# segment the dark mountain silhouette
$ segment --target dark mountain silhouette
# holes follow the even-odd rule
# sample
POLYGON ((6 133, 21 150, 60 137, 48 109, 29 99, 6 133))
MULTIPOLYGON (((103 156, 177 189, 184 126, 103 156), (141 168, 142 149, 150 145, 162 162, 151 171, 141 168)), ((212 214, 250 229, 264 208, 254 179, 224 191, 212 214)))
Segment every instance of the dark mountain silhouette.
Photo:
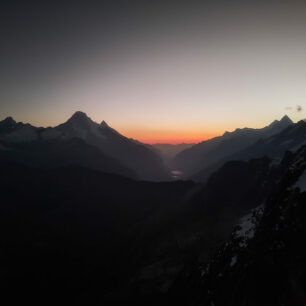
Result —
POLYGON ((33 168, 14 163, 2 164, 0 174, 1 197, 1 213, 0 217, 1 231, 1 278, 12 303, 17 299, 31 300, 32 305, 41 304, 41 299, 46 299, 44 304, 51 305, 60 298, 66 303, 76 305, 95 305, 104 299, 105 294, 115 288, 125 280, 128 280, 139 267, 145 263, 153 252, 158 252, 157 246, 165 251, 172 248, 168 246, 161 247, 160 240, 186 222, 190 222, 187 212, 193 207, 191 196, 198 187, 192 182, 154 183, 130 180, 130 179, 74 166, 52 169, 33 168), (13 295, 17 290, 21 295, 13 295))
MULTIPOLYGON (((110 139, 126 139, 111 128, 104 122, 100 125, 93 122, 83 113, 76 113, 69 121, 55 128, 37 128, 8 119, 0 123, 0 222, 1 230, 0 247, 1 271, 0 278, 3 284, 3 299, 9 297, 12 305, 30 301, 32 305, 52 305, 60 300, 67 305, 245 305, 305 305, 305 283, 304 271, 305 253, 302 242, 305 235, 305 182, 306 146, 294 153, 296 146, 302 143, 305 132, 305 122, 300 122, 286 128, 279 133, 255 142, 251 151, 247 148, 235 153, 245 160, 235 160, 227 161, 212 173, 205 184, 191 181, 159 182, 140 181, 126 177, 136 175, 116 160, 105 154, 95 142, 110 139), (27 135, 36 135, 36 140, 18 139, 25 128, 27 135), (290 149, 278 160, 282 146, 290 149), (257 158, 249 159, 246 152, 253 152, 257 158), (107 166, 111 172, 115 170, 123 176, 107 173, 107 166)), ((271 128, 278 126, 276 121, 271 128)))
POLYGON ((29 124, 25 124, 21 122, 16 122, 12 117, 8 117, 2 121, 0 121, 0 140, 5 140, 5 141, 14 143, 23 142, 34 141, 38 139, 38 135, 37 132, 39 129, 29 124))
MULTIPOLYGON (((265 305, 305 305, 306 298, 305 261, 306 255, 303 240, 306 233, 305 220, 305 201, 306 181, 305 177, 306 163, 306 146, 295 153, 287 152, 279 165, 272 164, 266 169, 267 159, 244 162, 237 167, 237 162, 230 162, 216 173, 207 187, 210 197, 206 198, 205 203, 211 199, 210 206, 213 222, 206 224, 206 218, 202 219, 202 228, 206 226, 211 229, 210 240, 197 240, 193 246, 189 246, 185 254, 189 252, 188 257, 176 256, 160 258, 153 264, 144 268, 140 274, 128 284, 128 291, 133 293, 130 299, 133 305, 230 305, 252 305, 256 306, 265 305), (217 231, 223 229, 222 224, 233 217, 235 211, 237 224, 228 239, 224 239, 220 247, 212 246, 213 234, 221 234, 217 231), (242 183, 240 190, 244 193, 240 199, 238 191, 230 189, 235 185, 229 183, 228 176, 233 177, 235 172, 229 171, 230 168, 239 172, 236 183, 246 180, 251 184, 242 183), (206 255, 207 248, 211 248, 216 250, 209 260, 206 255), (213 200, 214 188, 218 188, 219 193, 224 194, 213 200), (257 174, 267 173, 263 176, 254 176, 254 172, 257 167, 257 174), (226 207, 225 198, 228 198, 229 207, 226 207), (247 168, 252 176, 245 175, 247 168), (223 189, 225 180, 229 185, 223 189), (217 213, 220 207, 221 214, 217 213), (228 211, 232 216, 227 216, 228 211), (259 192, 260 196, 255 195, 259 192)), ((197 233, 194 227, 193 234, 197 233)))
MULTIPOLYGON (((80 159, 80 153, 74 152, 79 156, 71 159, 75 162, 80 161, 80 165, 85 165, 90 164, 91 169, 96 164, 88 159, 87 164, 85 156, 90 157, 93 152, 93 145, 100 150, 100 161, 97 162, 97 169, 120 174, 133 173, 140 179, 151 180, 165 180, 169 179, 169 175, 160 157, 152 150, 145 145, 126 138, 110 127, 104 121, 100 124, 94 123, 85 113, 77 112, 66 122, 53 128, 37 128, 28 124, 16 123, 12 118, 8 118, 0 123, 0 141, 2 141, 2 149, 11 144, 17 144, 26 143, 27 147, 32 146, 27 153, 34 152, 36 148, 51 145, 56 146, 56 141, 59 141, 61 146, 68 145, 67 151, 71 146, 71 141, 75 138, 82 140, 82 151, 84 154, 86 146, 90 152, 85 153, 83 158, 80 159), (112 164, 114 164, 114 170, 112 171, 112 164), (107 167, 102 166, 102 164, 106 166, 109 163, 107 167), (125 170, 121 172, 120 168, 125 170)), ((95 160, 99 159, 97 153, 91 157, 95 160)), ((67 159, 63 157, 63 165, 67 159)), ((61 157, 57 155, 58 161, 61 157)))
MULTIPOLYGON (((273 186, 273 182, 264 187, 260 183, 269 177, 269 159, 238 163, 231 163, 213 177, 207 186, 190 182, 154 183, 134 181, 126 178, 78 167, 69 167, 50 169, 29 168, 18 164, 1 165, 0 185, 2 189, 2 200, 1 205, 3 230, 6 234, 2 236, 2 243, 10 245, 8 252, 3 259, 11 274, 4 274, 8 289, 13 284, 27 288, 24 283, 39 289, 41 295, 48 294, 49 290, 56 290, 55 299, 59 294, 67 296, 77 287, 83 288, 76 296, 84 302, 88 294, 94 299, 100 298, 108 303, 116 303, 121 300, 125 303, 130 300, 147 299, 150 295, 140 293, 146 286, 150 292, 160 294, 167 293, 169 288, 194 256, 195 252, 199 252, 203 258, 207 258, 227 237, 236 220, 249 209, 258 205, 273 186), (231 173, 237 173, 236 181, 232 178, 225 188, 224 183, 231 173), (129 282, 127 297, 124 293, 125 282, 129 282), (46 262, 50 263, 50 267, 45 267, 46 262), (41 266, 46 270, 40 272, 41 266), (88 278, 93 281, 88 284, 88 278), (247 201, 250 194, 251 201, 247 201)), ((278 179, 280 174, 276 172, 274 179, 278 179)))
POLYGON ((246 160, 247 159, 256 157, 264 155, 264 154, 275 158, 281 159, 284 151, 289 150, 293 152, 300 148, 302 145, 306 144, 306 121, 300 121, 295 124, 290 126, 279 133, 272 136, 268 138, 259 140, 258 142, 249 147, 244 150, 233 155, 233 158, 246 160))
MULTIPOLYGON (((273 166, 272 161, 265 157, 249 161, 228 162, 217 172, 212 175, 208 182, 195 196, 195 202, 191 209, 195 212, 192 220, 185 224, 184 229, 176 232, 178 248, 175 252, 166 251, 163 256, 152 254, 150 264, 143 267, 124 289, 115 292, 112 297, 117 301, 116 297, 122 297, 124 292, 129 292, 133 305, 142 305, 146 304, 153 305, 171 305, 175 304, 182 305, 198 305, 201 294, 200 281, 197 277, 199 270, 222 244, 230 238, 230 233, 241 217, 262 204, 269 195, 276 188, 277 183, 287 170, 291 160, 290 152, 278 166, 273 166)), ((121 305, 125 305, 123 301, 121 305)))
POLYGON ((245 216, 233 232, 230 240, 221 247, 211 259, 207 265, 195 267, 190 277, 196 285, 196 289, 194 293, 196 297, 190 305, 235 305, 239 306, 246 305, 305 305, 306 301, 305 259, 306 255, 304 243, 304 239, 306 232, 306 216, 305 212, 306 190, 305 170, 306 158, 306 146, 294 154, 290 154, 290 164, 285 174, 280 181, 265 203, 245 216))
POLYGON ((268 156, 274 159, 275 163, 279 162, 282 158, 285 151, 290 151, 294 152, 303 145, 306 144, 306 125, 305 121, 299 121, 298 123, 290 125, 279 133, 273 135, 267 138, 261 139, 256 142, 248 147, 225 158, 220 160, 217 162, 201 169, 201 170, 192 177, 196 180, 205 180, 211 173, 217 169, 228 160, 248 160, 252 158, 258 158, 262 156, 268 156))
POLYGON ((30 166, 47 168, 51 168, 70 165, 78 165, 92 169, 96 169, 105 172, 118 174, 129 177, 137 178, 136 173, 129 169, 113 158, 107 156, 98 148, 85 142, 84 140, 77 138, 70 138, 72 139, 48 140, 40 140, 29 142, 8 143, 4 141, 0 142, 0 163, 14 162, 19 162, 30 166))
POLYGON ((239 151, 240 151, 251 145, 260 139, 264 139, 278 133, 289 126, 293 124, 291 120, 286 115, 279 121, 276 120, 268 126, 261 129, 250 129, 252 128, 237 129, 232 132, 225 132, 223 136, 213 138, 196 145, 179 153, 174 159, 173 164, 173 168, 182 171, 185 175, 185 177, 190 177, 194 175, 204 168, 209 168, 210 166, 220 162, 224 163, 225 159, 230 160, 228 157, 239 151))

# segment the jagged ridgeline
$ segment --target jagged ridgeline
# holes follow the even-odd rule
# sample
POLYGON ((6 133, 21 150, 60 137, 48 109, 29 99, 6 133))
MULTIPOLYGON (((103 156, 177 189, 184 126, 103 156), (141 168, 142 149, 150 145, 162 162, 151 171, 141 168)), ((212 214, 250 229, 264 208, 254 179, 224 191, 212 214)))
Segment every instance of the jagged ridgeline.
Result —
POLYGON ((122 135, 107 125, 105 121, 100 124, 93 122, 84 112, 76 112, 71 118, 64 123, 52 128, 38 128, 29 124, 17 123, 10 116, 0 123, 0 161, 16 161, 38 167, 51 167, 72 164, 78 165, 107 172, 145 180, 165 180, 169 179, 168 172, 161 159, 150 146, 137 142, 122 135))
MULTIPOLYGON (((221 136, 204 141, 181 152, 174 158, 173 163, 174 168, 183 172, 185 177, 194 179, 204 181, 215 171, 226 162, 232 160, 247 160, 251 158, 256 158, 264 155, 269 152, 263 148, 259 155, 257 150, 255 150, 252 155, 252 149, 247 149, 262 141, 270 141, 269 139, 290 127, 295 126, 288 116, 284 116, 280 121, 276 120, 266 127, 259 129, 245 128, 241 129, 239 128, 232 132, 226 132, 221 136), (246 149, 248 153, 243 153, 246 149)), ((286 146, 280 146, 278 157, 281 157, 286 150, 294 147, 296 144, 292 145, 292 147, 289 142, 286 146)), ((271 141, 271 146, 275 145, 271 141)), ((306 141, 304 137, 302 141, 306 141)), ((277 144, 282 145, 282 143, 277 144)))

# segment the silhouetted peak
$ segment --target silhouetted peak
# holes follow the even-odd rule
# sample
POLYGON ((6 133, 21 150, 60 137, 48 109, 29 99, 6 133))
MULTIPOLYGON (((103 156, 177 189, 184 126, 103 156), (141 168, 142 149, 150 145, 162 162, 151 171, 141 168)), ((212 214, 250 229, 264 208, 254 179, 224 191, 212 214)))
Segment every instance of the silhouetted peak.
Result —
POLYGON ((293 122, 286 114, 285 117, 284 115, 280 121, 281 123, 285 123, 289 125, 289 124, 293 124, 293 122))
POLYGON ((102 128, 110 128, 108 124, 107 125, 106 121, 103 120, 100 125, 102 128))
POLYGON ((71 121, 71 119, 76 120, 86 120, 90 119, 87 115, 86 113, 80 111, 76 111, 72 116, 70 119, 71 121))
POLYGON ((0 121, 0 126, 5 129, 11 129, 15 127, 16 126, 16 122, 12 117, 8 117, 6 118, 2 121, 0 121))
POLYGON ((279 120, 275 120, 268 126, 273 126, 279 123, 279 120))
POLYGON ((114 134, 122 136, 121 134, 107 124, 107 122, 103 120, 100 125, 101 130, 106 132, 107 130, 108 134, 110 131, 113 135, 114 134))
POLYGON ((68 123, 79 126, 79 125, 83 126, 87 126, 89 125, 96 124, 91 120, 92 119, 88 117, 86 113, 80 111, 76 111, 72 116, 67 122, 68 123))
POLYGON ((15 124, 16 124, 16 121, 10 116, 6 118, 2 121, 4 124, 12 124, 10 125, 15 124))
POLYGON ((281 125, 284 126, 284 125, 288 126, 294 123, 293 122, 286 114, 285 116, 283 116, 281 120, 275 120, 268 126, 272 127, 277 125, 281 125))

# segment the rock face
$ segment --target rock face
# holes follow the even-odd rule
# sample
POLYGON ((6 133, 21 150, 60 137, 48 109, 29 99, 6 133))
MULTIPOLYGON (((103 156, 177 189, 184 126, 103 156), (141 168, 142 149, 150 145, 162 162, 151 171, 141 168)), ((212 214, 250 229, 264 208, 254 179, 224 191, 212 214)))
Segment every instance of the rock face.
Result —
POLYGON ((182 219, 178 219, 180 226, 172 228, 170 232, 172 237, 168 234, 160 237, 155 252, 151 252, 146 264, 139 270, 125 287, 109 296, 111 301, 121 302, 123 306, 129 302, 135 305, 170 305, 174 304, 183 305, 199 305, 195 302, 201 302, 203 289, 202 280, 200 276, 208 259, 219 248, 221 244, 230 239, 230 233, 237 223, 242 223, 236 237, 242 237, 241 244, 246 244, 254 233, 253 219, 259 218, 265 200, 277 185, 277 183, 287 170, 291 161, 292 154, 288 153, 281 163, 276 165, 267 157, 247 161, 235 161, 227 163, 211 176, 206 185, 200 188, 194 196, 195 202, 190 203, 185 210, 182 219), (257 218, 253 218, 253 210, 257 218))
POLYGON ((203 200, 201 227, 192 227, 194 241, 175 254, 168 252, 143 268, 130 282, 125 292, 130 293, 127 299, 122 298, 123 291, 116 292, 121 298, 121 306, 129 300, 134 305, 208 305, 233 305, 237 306, 252 305, 256 306, 265 305, 305 305, 306 297, 305 265, 306 251, 304 240, 306 233, 306 213, 305 209, 306 195, 306 146, 294 154, 288 152, 280 163, 276 164, 265 158, 248 162, 230 162, 213 175, 198 196, 203 200), (200 239, 199 228, 206 228, 205 239, 200 239), (215 252, 207 258, 207 251, 210 247, 215 252), (240 197, 238 190, 234 189, 235 183, 240 187, 240 197), (234 228, 226 239, 226 232, 234 228), (229 181, 236 174, 238 179, 229 181), (254 186, 250 190, 247 186, 254 186))
POLYGON ((198 264, 189 270, 189 279, 185 276, 183 280, 174 291, 178 292, 185 282, 193 281, 195 285, 193 289, 195 299, 189 305, 235 305, 239 306, 250 305, 306 305, 306 266, 305 262, 306 254, 305 242, 306 228, 306 212, 305 208, 306 198, 305 172, 306 168, 306 147, 302 147, 295 155, 290 154, 290 162, 286 172, 274 190, 264 203, 243 217, 234 230, 229 241, 223 244, 207 264, 203 265, 198 264))
MULTIPOLYGON (((10 161, 15 155, 16 161, 23 162, 28 162, 29 165, 33 165, 34 160, 39 160, 34 165, 39 166, 60 166, 70 164, 76 164, 103 171, 113 173, 124 175, 145 180, 168 180, 170 176, 160 157, 152 150, 145 145, 126 138, 110 127, 104 121, 100 124, 93 122, 84 112, 76 112, 71 118, 64 123, 52 128, 37 128, 28 124, 16 123, 12 118, 8 118, 0 122, 0 155, 3 148, 10 149, 10 161), (50 155, 50 151, 54 153, 54 158, 50 155), (69 162, 68 151, 71 156, 71 160, 69 162), (60 153, 64 154, 61 159, 60 153)), ((8 153, 1 155, 2 161, 7 157, 8 153)))
MULTIPOLYGON (((180 170, 188 177, 193 177, 202 170, 207 169, 205 172, 205 179, 207 179, 211 173, 215 171, 218 167, 215 167, 216 163, 219 167, 225 162, 231 160, 231 155, 244 149, 253 144, 258 140, 267 138, 280 132, 289 126, 290 126, 294 123, 285 115, 280 121, 275 120, 268 126, 261 129, 250 129, 252 128, 237 129, 232 132, 225 132, 223 136, 213 138, 209 140, 200 143, 190 148, 183 151, 176 156, 173 162, 173 168, 180 170)), ((252 156, 249 158, 261 157, 262 156, 252 156)))

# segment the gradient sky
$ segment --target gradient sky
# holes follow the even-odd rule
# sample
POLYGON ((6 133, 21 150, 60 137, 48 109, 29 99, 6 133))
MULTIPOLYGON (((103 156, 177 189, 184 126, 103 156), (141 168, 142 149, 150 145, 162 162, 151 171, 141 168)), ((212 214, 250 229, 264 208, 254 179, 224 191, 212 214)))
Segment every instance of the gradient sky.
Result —
POLYGON ((287 114, 295 121, 306 118, 304 107, 306 100, 306 1, 284 1, 165 1, 152 0, 132 1, 30 1, 12 1, 0 1, 0 33, 1 37, 0 60, 0 119, 11 115, 17 120, 41 126, 53 126, 66 120, 77 110, 82 110, 98 123, 103 120, 125 135, 146 142, 195 142, 215 136, 238 127, 261 127, 287 114), (296 110, 297 105, 303 106, 301 112, 296 110))

